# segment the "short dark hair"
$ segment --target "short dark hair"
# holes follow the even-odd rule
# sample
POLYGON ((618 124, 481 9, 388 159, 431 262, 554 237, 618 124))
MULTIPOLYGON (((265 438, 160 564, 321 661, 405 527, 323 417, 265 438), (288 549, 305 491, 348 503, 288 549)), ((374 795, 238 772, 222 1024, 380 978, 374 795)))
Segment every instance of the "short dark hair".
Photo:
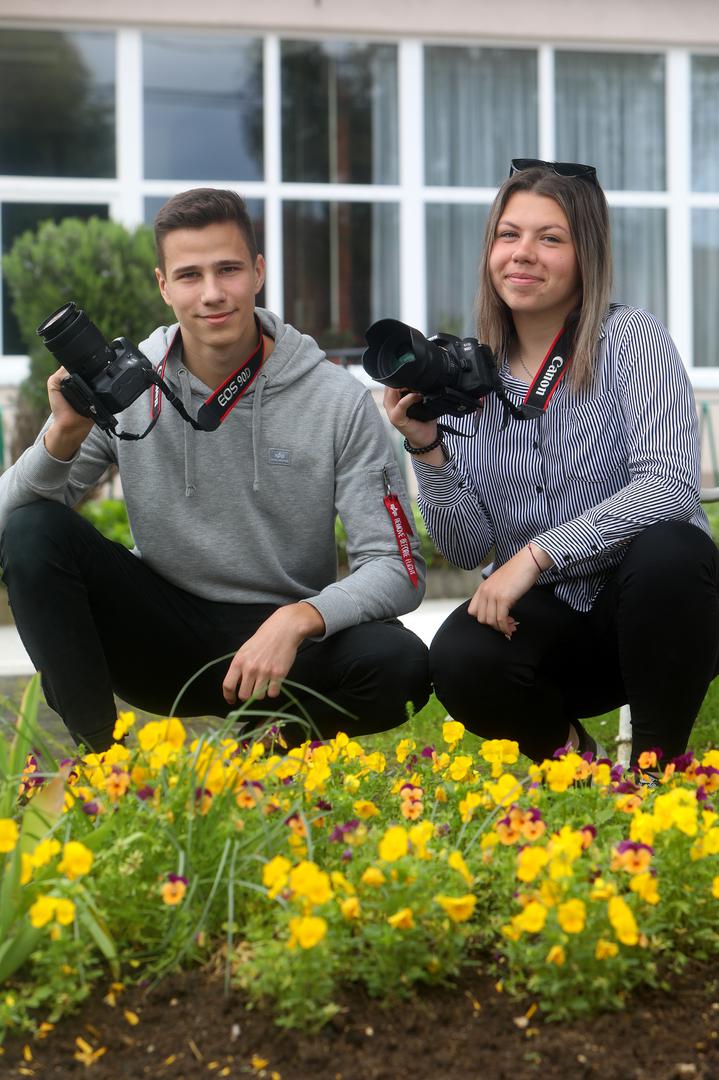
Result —
POLYGON ((168 200, 155 217, 154 230, 157 264, 163 272, 165 268, 163 244, 166 234, 179 229, 199 229, 209 225, 227 221, 236 223, 246 242, 253 264, 259 254, 254 228, 245 200, 233 190, 209 188, 195 188, 178 194, 168 200))

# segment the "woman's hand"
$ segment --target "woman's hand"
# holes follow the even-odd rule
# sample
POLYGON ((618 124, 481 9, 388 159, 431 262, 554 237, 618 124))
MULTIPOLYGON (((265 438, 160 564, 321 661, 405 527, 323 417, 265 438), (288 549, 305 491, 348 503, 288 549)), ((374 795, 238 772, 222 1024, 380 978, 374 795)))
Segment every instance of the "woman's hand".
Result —
POLYGON ((384 406, 389 420, 392 424, 408 441, 413 447, 420 447, 428 445, 436 440, 438 433, 436 420, 426 421, 415 420, 407 416, 407 410, 414 404, 421 402, 423 395, 419 393, 386 387, 384 391, 384 406))
POLYGON ((494 572, 479 586, 469 604, 468 613, 482 623, 502 632, 509 640, 519 624, 510 613, 513 606, 536 582, 542 570, 549 569, 553 564, 551 557, 534 543, 531 552, 528 546, 523 547, 515 556, 494 572))

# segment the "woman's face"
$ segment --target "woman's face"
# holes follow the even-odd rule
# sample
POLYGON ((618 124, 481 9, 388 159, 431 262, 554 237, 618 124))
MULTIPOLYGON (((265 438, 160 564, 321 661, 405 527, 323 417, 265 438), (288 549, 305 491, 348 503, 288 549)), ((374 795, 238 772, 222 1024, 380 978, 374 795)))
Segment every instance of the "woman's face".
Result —
POLYGON ((558 326, 577 305, 582 291, 576 254, 566 214, 552 198, 526 191, 517 191, 510 197, 498 223, 489 260, 490 276, 496 291, 515 315, 553 317, 558 326))

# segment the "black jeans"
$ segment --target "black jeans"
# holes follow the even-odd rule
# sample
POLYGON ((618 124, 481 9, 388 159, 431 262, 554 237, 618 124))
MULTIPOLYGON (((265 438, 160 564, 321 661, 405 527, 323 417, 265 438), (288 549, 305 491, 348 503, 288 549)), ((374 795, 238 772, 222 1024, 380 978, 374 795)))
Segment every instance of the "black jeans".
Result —
POLYGON ((666 760, 683 752, 709 683, 719 671, 719 555, 713 541, 697 527, 685 523, 661 522, 644 530, 630 545, 626 555, 588 613, 577 612, 555 597, 553 587, 533 587, 511 611, 520 624, 511 640, 468 616, 466 603, 452 613, 435 636, 430 649, 430 670, 438 698, 454 718, 483 737, 516 739, 526 755, 538 761, 566 743, 569 724, 629 703, 632 713, 632 763, 643 750, 660 747, 666 760))
MULTIPOLYGON (((211 666, 186 689, 175 712, 177 716, 226 716, 231 709, 222 696, 222 681, 231 660, 218 658, 236 652, 278 605, 239 605, 202 599, 169 583, 120 545, 107 540, 79 514, 58 503, 41 500, 14 511, 9 517, 0 547, 3 575, 18 632, 42 680, 47 703, 60 715, 74 738, 99 752, 111 744, 116 712, 113 694, 139 708, 167 717, 184 684, 206 664, 211 666)), ((430 694, 427 647, 397 620, 361 624, 339 632, 322 641, 303 641, 287 679, 331 699, 325 703, 311 693, 292 690, 325 738, 342 729, 352 736, 385 730, 405 721, 407 701, 421 709, 430 694)), ((254 708, 298 715, 296 706, 285 697, 255 703, 254 708)), ((292 725, 288 736, 296 742, 304 736, 298 725, 292 725)))

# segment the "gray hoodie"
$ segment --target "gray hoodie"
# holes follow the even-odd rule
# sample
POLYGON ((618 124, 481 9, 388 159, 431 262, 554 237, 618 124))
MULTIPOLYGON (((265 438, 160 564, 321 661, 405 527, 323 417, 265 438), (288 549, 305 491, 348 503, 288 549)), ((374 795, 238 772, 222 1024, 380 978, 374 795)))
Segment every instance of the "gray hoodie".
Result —
MULTIPOLYGON (((413 586, 401 558, 384 500, 384 468, 408 515, 408 501, 386 430, 369 391, 345 370, 328 362, 315 341, 266 310, 256 309, 266 332, 276 344, 254 383, 216 432, 194 431, 164 399, 158 423, 144 441, 117 441, 95 426, 72 461, 62 463, 48 454, 41 436, 0 479, 0 533, 11 510, 40 497, 73 505, 97 482, 110 464, 117 463, 137 554, 158 574, 193 594, 221 602, 285 604, 308 599, 324 618, 327 635, 362 622, 396 616, 418 607, 424 592, 424 568, 415 536, 410 539, 420 587, 413 586), (348 535, 349 576, 338 582, 333 519, 339 514, 348 535)), ((211 390, 184 368, 172 349, 164 376, 193 417, 211 390)), ((119 416, 119 429, 141 433, 149 424, 149 390, 119 416)), ((159 328, 139 347, 154 365, 162 361, 178 327, 159 328)))

